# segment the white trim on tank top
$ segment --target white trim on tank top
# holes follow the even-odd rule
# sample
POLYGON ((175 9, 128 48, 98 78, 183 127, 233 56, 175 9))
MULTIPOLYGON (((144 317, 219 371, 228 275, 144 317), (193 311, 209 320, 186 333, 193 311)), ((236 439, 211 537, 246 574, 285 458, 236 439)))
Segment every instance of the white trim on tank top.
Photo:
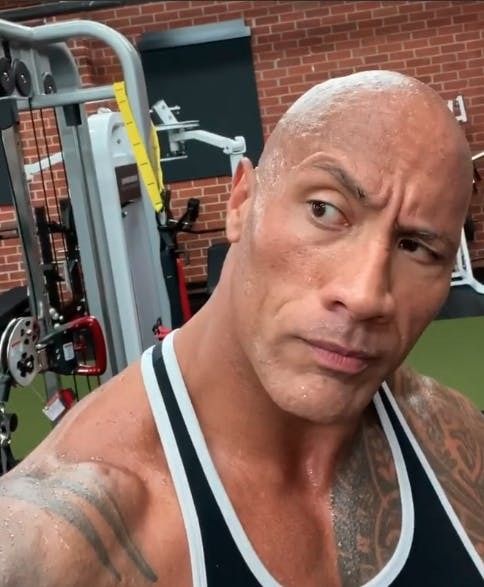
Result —
MULTIPOLYGON (((273 577, 255 551, 236 513, 212 460, 179 366, 174 347, 174 338, 176 331, 172 331, 163 341, 162 351, 166 369, 182 416, 210 487, 236 545, 250 570, 262 587, 282 587, 280 583, 273 577)), ((395 551, 384 567, 362 587, 388 587, 401 571, 409 555, 414 533, 414 510, 409 478, 401 450, 393 428, 379 396, 376 394, 374 401, 382 426, 388 440, 395 466, 401 503, 401 527, 400 536, 395 551)), ((183 509, 185 504, 181 501, 179 506, 183 509)))
POLYGON ((153 365, 152 355, 154 346, 144 352, 141 359, 141 371, 146 391, 172 479, 177 497, 180 506, 186 533, 190 558, 193 587, 207 587, 207 580, 202 539, 198 517, 189 484, 174 434, 164 402, 162 398, 153 365))

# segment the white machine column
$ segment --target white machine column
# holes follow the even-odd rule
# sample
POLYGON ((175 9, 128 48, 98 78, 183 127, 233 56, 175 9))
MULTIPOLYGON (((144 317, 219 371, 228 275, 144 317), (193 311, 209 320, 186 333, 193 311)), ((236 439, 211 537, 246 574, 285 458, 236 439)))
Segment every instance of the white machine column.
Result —
POLYGON ((123 340, 115 343, 124 347, 127 365, 138 358, 142 351, 154 343, 153 326, 160 316, 164 325, 170 327, 169 302, 164 284, 159 255, 154 255, 150 242, 159 235, 153 235, 153 217, 148 221, 135 159, 119 113, 109 111, 95 114, 89 117, 88 121, 103 220, 107 237, 107 255, 110 261, 115 299, 123 340))

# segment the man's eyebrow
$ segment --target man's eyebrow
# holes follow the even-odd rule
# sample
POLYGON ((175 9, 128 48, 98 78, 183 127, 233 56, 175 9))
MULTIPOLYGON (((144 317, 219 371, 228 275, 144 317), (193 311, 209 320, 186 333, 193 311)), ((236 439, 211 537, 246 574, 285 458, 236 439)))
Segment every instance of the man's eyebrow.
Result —
POLYGON ((312 166, 325 171, 332 175, 342 186, 358 200, 366 199, 368 197, 366 192, 351 176, 346 170, 336 165, 330 164, 329 163, 313 162, 312 166))

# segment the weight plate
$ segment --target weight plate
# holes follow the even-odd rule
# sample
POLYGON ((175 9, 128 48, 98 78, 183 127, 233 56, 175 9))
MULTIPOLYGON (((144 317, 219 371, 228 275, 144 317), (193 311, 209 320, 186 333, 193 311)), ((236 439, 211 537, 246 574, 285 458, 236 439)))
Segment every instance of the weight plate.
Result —
POLYGON ((0 372, 6 373, 8 369, 7 362, 7 345, 9 337, 18 319, 16 318, 10 321, 5 329, 2 333, 0 337, 0 372))
POLYGON ((15 87, 15 81, 11 66, 9 60, 4 57, 0 57, 0 96, 7 96, 11 95, 15 87))
POLYGON ((21 386, 27 386, 31 384, 40 370, 37 352, 35 346, 39 339, 39 327, 37 321, 31 317, 19 318, 9 336, 7 352, 7 361, 8 371, 16 383, 21 386))
POLYGON ((24 62, 20 60, 15 60, 13 63, 13 71, 15 82, 17 89, 21 96, 28 97, 31 95, 32 89, 32 84, 31 75, 29 70, 24 62))
POLYGON ((52 94, 57 92, 56 84, 54 78, 51 73, 47 72, 44 72, 42 76, 43 80, 43 86, 45 94, 52 94))

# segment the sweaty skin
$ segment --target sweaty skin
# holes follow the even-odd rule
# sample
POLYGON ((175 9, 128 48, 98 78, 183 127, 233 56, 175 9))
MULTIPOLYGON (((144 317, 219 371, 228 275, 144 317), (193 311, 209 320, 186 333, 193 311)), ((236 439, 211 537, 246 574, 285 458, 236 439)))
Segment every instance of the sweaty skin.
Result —
MULTIPOLYGON (((257 169, 244 159, 235 174, 227 212, 227 236, 232 244, 217 288, 207 304, 175 336, 175 349, 187 387, 217 470, 256 552, 276 579, 286 587, 357 587, 375 576, 393 554, 400 535, 400 499, 394 464, 371 401, 380 383, 386 379, 472 542, 484 558, 484 433, 482 416, 465 398, 429 379, 399 366, 444 302, 472 189, 473 172, 468 144, 445 104, 430 88, 413 79, 391 72, 366 72, 322 83, 301 97, 286 113, 269 138, 257 169)), ((0 575, 4 586, 155 585, 185 587, 191 585, 191 572, 183 521, 136 363, 80 403, 29 457, 0 481, 0 575)))

